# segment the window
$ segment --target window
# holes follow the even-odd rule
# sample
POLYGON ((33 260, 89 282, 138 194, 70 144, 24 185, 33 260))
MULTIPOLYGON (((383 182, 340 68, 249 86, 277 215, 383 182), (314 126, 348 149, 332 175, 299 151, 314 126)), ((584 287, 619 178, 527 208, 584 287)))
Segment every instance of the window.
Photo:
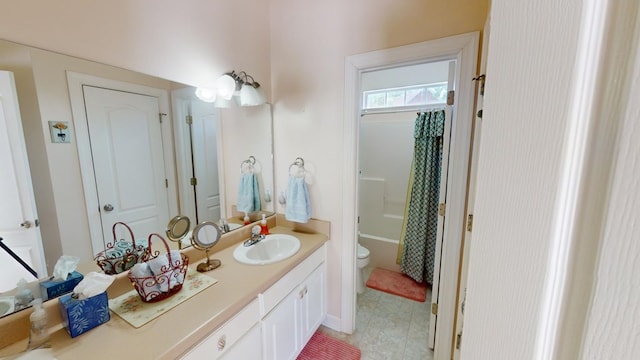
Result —
POLYGON ((445 104, 447 97, 447 82, 438 83, 386 89, 366 91, 363 92, 363 110, 378 110, 392 108, 413 107, 417 107, 429 105, 445 104))

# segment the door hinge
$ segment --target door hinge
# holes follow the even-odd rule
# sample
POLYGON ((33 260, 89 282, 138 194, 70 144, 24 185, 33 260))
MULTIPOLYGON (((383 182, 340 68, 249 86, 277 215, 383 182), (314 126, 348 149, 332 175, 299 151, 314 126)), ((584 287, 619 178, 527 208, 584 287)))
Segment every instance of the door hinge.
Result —
POLYGON ((163 116, 165 116, 168 114, 164 113, 159 113, 159 122, 162 123, 163 123, 163 116))
POLYGON ((459 350, 461 345, 461 341, 462 333, 458 333, 460 334, 457 334, 456 339, 456 349, 458 349, 459 350))
POLYGON ((473 223, 473 214, 468 214, 467 223, 467 227, 466 225, 467 231, 471 232, 472 231, 473 223))
POLYGON ((432 303, 431 306, 431 311, 433 315, 437 315, 438 311, 438 304, 436 303, 432 303))
POLYGON ((446 210, 446 203, 440 203, 439 205, 439 209, 438 214, 441 216, 445 216, 446 210))
POLYGON ((193 177, 190 179, 190 183, 192 186, 196 186, 197 184, 197 178, 193 177))
POLYGON ((193 122, 192 116, 190 115, 186 115, 185 118, 186 124, 191 125, 193 122))
POLYGON ((168 179, 165 179, 165 187, 168 188, 168 179))
POLYGON ((454 105, 455 90, 449 90, 447 94, 447 105, 454 105))

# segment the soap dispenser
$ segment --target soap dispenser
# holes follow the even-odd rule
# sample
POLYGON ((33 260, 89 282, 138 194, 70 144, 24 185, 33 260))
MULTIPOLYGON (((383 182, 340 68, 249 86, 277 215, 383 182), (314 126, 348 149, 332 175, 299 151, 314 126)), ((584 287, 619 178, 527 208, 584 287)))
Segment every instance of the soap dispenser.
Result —
POLYGON ((244 225, 246 225, 250 224, 250 216, 249 218, 247 211, 246 213, 245 211, 244 216, 243 222, 244 220, 244 225))
POLYGON ((28 345, 28 349, 32 350, 41 347, 46 344, 49 338, 49 335, 47 331, 47 318, 46 313, 42 305, 42 298, 37 298, 32 302, 34 310, 30 316, 30 336, 28 345))
POLYGON ((269 231, 266 219, 266 215, 264 214, 262 214, 262 218, 260 222, 260 234, 264 235, 268 235, 269 233, 269 231))

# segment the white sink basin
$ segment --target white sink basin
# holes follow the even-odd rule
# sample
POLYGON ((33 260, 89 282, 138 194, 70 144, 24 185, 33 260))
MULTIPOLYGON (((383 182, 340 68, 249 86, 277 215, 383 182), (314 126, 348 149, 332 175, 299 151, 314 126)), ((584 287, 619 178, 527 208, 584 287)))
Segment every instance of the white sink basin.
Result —
POLYGON ((283 234, 272 234, 266 235, 265 239, 251 246, 246 247, 243 243, 239 244, 234 251, 233 255, 236 260, 244 264, 257 265, 263 265, 278 262, 286 259, 297 253, 300 248, 300 243, 299 239, 291 235, 283 234))

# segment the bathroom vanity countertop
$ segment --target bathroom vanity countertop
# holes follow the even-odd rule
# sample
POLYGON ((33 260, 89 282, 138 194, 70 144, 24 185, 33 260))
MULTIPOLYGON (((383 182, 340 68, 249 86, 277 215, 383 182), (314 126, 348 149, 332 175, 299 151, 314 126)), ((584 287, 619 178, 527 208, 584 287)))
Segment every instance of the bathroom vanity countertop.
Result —
MULTIPOLYGON (((174 359, 179 357, 224 323, 283 276, 324 244, 328 240, 328 235, 317 233, 311 234, 296 231, 289 227, 277 226, 270 229, 271 233, 291 234, 299 238, 301 243, 300 250, 292 257, 277 263, 266 265, 247 265, 237 262, 233 257, 235 243, 218 252, 212 254, 211 258, 219 259, 223 262, 219 268, 203 274, 218 279, 217 283, 139 328, 135 328, 111 311, 111 320, 95 328, 86 333, 72 339, 61 325, 52 333, 50 343, 56 358, 60 360, 89 358, 94 360, 101 359, 131 358, 138 359, 174 359)), ((108 291, 110 299, 132 289, 125 274, 120 274, 108 291)), ((193 249, 188 249, 184 251, 190 258, 190 267, 194 267, 203 260, 204 253, 193 249)), ((26 347, 26 338, 23 344, 15 344, 9 347, 26 347)), ((0 350, 0 358, 4 351, 0 350)))

